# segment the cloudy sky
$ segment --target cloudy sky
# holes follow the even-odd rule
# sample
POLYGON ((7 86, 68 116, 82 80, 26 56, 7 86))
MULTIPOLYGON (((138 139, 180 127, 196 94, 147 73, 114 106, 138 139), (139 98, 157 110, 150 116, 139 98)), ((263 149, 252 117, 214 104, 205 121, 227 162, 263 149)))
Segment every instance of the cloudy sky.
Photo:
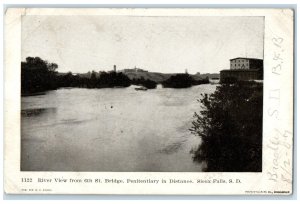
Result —
POLYGON ((189 73, 215 73, 229 68, 229 59, 239 57, 263 58, 263 41, 264 21, 263 17, 141 17, 119 16, 23 16, 22 21, 22 60, 29 56, 38 56, 50 62, 54 62, 59 65, 58 72, 64 72, 71 71, 75 73, 81 73, 89 71, 112 70, 114 63, 118 69, 138 67, 151 71, 168 73, 183 72, 188 69, 189 73))

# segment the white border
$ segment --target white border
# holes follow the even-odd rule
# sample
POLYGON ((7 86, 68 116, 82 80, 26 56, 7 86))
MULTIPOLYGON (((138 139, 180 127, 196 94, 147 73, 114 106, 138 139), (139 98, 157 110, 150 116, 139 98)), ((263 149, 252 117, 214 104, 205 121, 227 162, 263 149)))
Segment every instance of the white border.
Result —
MULTIPOLYGON (((20 54, 14 50, 20 50, 20 29, 19 12, 16 16, 12 14, 5 28, 6 43, 5 62, 6 67, 5 74, 5 125, 6 136, 5 147, 5 168, 6 172, 5 177, 6 181, 5 186, 6 192, 15 193, 20 193, 19 189, 21 188, 19 181, 20 177, 25 176, 70 176, 74 177, 94 176, 96 177, 103 176, 103 173, 60 173, 40 172, 31 173, 18 171, 19 161, 19 156, 20 145, 18 142, 20 129, 17 122, 20 116, 19 108, 20 100, 19 90, 20 82, 17 78, 19 75, 18 68, 20 64, 20 54)), ((275 34, 282 36, 287 40, 286 48, 287 52, 283 53, 287 69, 282 78, 278 79, 273 78, 267 70, 265 73, 265 81, 264 88, 265 92, 271 90, 276 84, 285 94, 281 101, 280 110, 285 113, 276 127, 281 127, 291 130, 293 123, 292 119, 293 113, 291 108, 293 83, 292 78, 293 63, 292 53, 293 43, 291 34, 294 30, 282 30, 282 20, 287 27, 291 26, 290 18, 291 12, 283 12, 276 10, 241 10, 237 9, 229 10, 201 9, 203 10, 191 9, 187 12, 182 9, 172 10, 168 9, 142 10, 122 9, 117 11, 117 15, 184 15, 199 15, 212 16, 216 15, 233 16, 241 16, 245 15, 262 16, 266 16, 266 26, 265 51, 274 51, 271 41, 275 34)), ((196 186, 167 186, 163 188, 159 187, 143 186, 138 189, 129 186, 123 187, 118 187, 114 185, 101 188, 101 186, 79 185, 66 186, 54 185, 52 193, 82 193, 95 194, 99 193, 106 194, 174 194, 176 195, 189 194, 193 195, 204 194, 210 195, 215 194, 243 194, 244 190, 249 188, 250 182, 253 182, 251 189, 260 189, 267 187, 270 189, 282 189, 283 183, 273 185, 263 179, 267 176, 257 176, 257 173, 248 174, 238 174, 238 177, 248 182, 247 186, 232 186, 229 188, 225 188, 219 185, 215 186, 205 186, 204 189, 197 189, 196 186)), ((160 178, 164 178, 171 173, 126 173, 107 173, 107 177, 140 176, 144 176, 160 178)), ((84 9, 76 9, 60 11, 49 9, 44 9, 43 15, 49 14, 54 15, 86 15, 84 9)), ((270 123, 264 116, 264 144, 267 144, 269 136, 275 133, 273 129, 275 120, 270 123)), ((104 9, 89 9, 89 15, 108 15, 114 13, 116 10, 104 9)), ((208 173, 216 178, 222 178, 226 176, 234 177, 236 174, 224 173, 208 173)), ((175 173, 177 178, 193 177, 198 176, 193 173, 175 173)), ((272 66, 272 57, 270 52, 265 55, 265 67, 269 65, 272 66)), ((40 9, 31 9, 26 11, 26 15, 37 15, 40 9)), ((264 105, 264 111, 269 110, 267 109, 276 104, 269 103, 264 105)), ((264 151, 264 161, 270 162, 264 151)), ((284 185, 284 188, 291 190, 291 186, 284 185)), ((268 99, 265 93, 264 100, 268 99)))

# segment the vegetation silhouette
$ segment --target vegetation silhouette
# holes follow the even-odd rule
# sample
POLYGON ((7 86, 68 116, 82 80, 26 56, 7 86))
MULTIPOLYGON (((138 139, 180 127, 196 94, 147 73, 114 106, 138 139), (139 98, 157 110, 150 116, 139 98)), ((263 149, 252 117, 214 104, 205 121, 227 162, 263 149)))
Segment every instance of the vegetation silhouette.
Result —
POLYGON ((192 77, 188 74, 177 74, 173 76, 172 76, 166 80, 162 82, 162 84, 164 88, 187 88, 192 86, 193 81, 192 77))
POLYGON ((68 74, 60 76, 58 76, 58 79, 59 87, 72 87, 91 88, 99 88, 120 87, 127 87, 131 85, 131 81, 127 76, 122 73, 112 72, 102 72, 97 76, 95 71, 92 71, 90 77, 84 77, 77 75, 73 75, 73 74, 69 72, 68 74))
POLYGON ((49 63, 45 61, 38 57, 27 57, 25 62, 21 62, 21 93, 26 94, 37 92, 43 92, 43 91, 56 89, 58 87, 56 81, 56 74, 57 74, 56 70, 58 67, 58 65, 54 63, 49 63))
POLYGON ((156 82, 149 79, 146 79, 145 81, 144 77, 143 77, 136 79, 137 78, 132 79, 131 82, 133 85, 137 85, 146 87, 148 89, 155 89, 157 87, 157 83, 156 82))
POLYGON ((29 95, 34 93, 41 92, 49 90, 53 90, 62 87, 69 87, 92 88, 96 88, 119 87, 127 87, 131 85, 131 81, 125 74, 112 71, 113 72, 102 72, 97 76, 95 71, 92 71, 91 76, 85 76, 75 75, 70 72, 66 74, 59 74, 56 70, 58 67, 58 65, 54 63, 50 63, 38 57, 27 57, 25 62, 21 62, 21 91, 22 95, 29 95))
POLYGON ((166 80, 162 82, 163 87, 166 88, 188 88, 194 85, 207 84, 209 83, 209 81, 208 77, 204 79, 198 80, 194 80, 191 75, 190 75, 186 73, 184 74, 177 74, 173 76, 172 76, 166 80))
MULTIPOLYGON (((74 74, 71 72, 65 73, 58 73, 57 71, 58 65, 54 63, 50 63, 38 57, 27 57, 25 62, 21 62, 21 95, 30 95, 35 94, 49 90, 52 90, 63 87, 95 88, 125 87, 132 85, 137 85, 145 87, 148 89, 155 89, 158 83, 157 82, 143 77, 130 79, 127 75, 121 72, 117 72, 113 71, 107 72, 102 71, 98 72, 93 71, 86 74, 74 74)), ((189 74, 177 74, 172 76, 162 82, 163 87, 168 88, 187 88, 196 85, 209 83, 208 77, 204 79, 196 80, 189 74)))
POLYGON ((195 113, 192 125, 191 132, 197 136, 201 137, 202 141, 197 150, 193 151, 193 157, 194 161, 204 164, 204 171, 211 172, 262 172, 262 124, 263 102, 263 86, 261 83, 249 82, 237 82, 235 83, 226 83, 218 86, 215 92, 210 95, 204 94, 199 100, 201 111, 195 113))

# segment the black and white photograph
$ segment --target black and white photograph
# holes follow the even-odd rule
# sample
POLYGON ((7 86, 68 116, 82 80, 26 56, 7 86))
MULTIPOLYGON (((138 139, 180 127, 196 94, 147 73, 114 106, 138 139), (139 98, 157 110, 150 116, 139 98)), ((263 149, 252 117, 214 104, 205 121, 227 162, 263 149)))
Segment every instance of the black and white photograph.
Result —
POLYGON ((294 193, 294 100, 294 45, 294 21, 295 11, 291 8, 227 8, 79 8, 10 8, 5 11, 4 100, 4 190, 6 194, 13 194, 116 195, 196 195, 227 195, 259 195, 289 196, 294 193))
POLYGON ((30 15, 22 17, 21 24, 21 142, 20 171, 121 172, 262 172, 264 57, 264 17, 256 16, 127 16, 83 15, 73 16, 30 15))

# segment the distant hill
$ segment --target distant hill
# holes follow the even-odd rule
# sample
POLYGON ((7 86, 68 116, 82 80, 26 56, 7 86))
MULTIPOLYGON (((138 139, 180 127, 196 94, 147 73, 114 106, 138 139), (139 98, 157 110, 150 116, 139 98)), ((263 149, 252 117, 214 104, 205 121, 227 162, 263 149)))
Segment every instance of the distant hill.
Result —
MULTIPOLYGON (((167 73, 149 72, 122 72, 126 75, 131 79, 138 79, 142 77, 145 79, 147 79, 160 83, 166 80, 172 76, 174 76, 179 73, 167 73)), ((217 73, 207 73, 198 75, 200 74, 191 75, 193 79, 198 80, 203 79, 207 77, 211 79, 214 78, 218 78, 221 76, 217 73)), ((90 77, 90 73, 79 73, 81 74, 77 74, 81 77, 89 78, 90 77)), ((68 73, 66 73, 58 73, 58 75, 64 75, 68 73)), ((99 75, 99 72, 96 72, 96 77, 100 76, 99 75)))
MULTIPOLYGON (((144 77, 145 79, 149 79, 154 81, 158 83, 160 83, 166 80, 172 76, 174 76, 179 73, 167 73, 149 72, 133 72, 125 73, 127 72, 123 73, 128 76, 131 79, 135 78, 139 78, 144 77)), ((191 75, 193 79, 198 80, 203 79, 207 77, 211 79, 212 78, 219 78, 219 74, 217 73, 212 73, 214 74, 205 73, 207 74, 203 74, 197 75, 199 74, 193 75, 191 75)))
POLYGON ((137 79, 142 77, 146 79, 148 79, 154 81, 158 83, 162 83, 160 82, 164 81, 170 77, 171 76, 176 74, 168 74, 153 72, 124 72, 124 74, 128 76, 131 80, 132 79, 136 78, 137 79))

